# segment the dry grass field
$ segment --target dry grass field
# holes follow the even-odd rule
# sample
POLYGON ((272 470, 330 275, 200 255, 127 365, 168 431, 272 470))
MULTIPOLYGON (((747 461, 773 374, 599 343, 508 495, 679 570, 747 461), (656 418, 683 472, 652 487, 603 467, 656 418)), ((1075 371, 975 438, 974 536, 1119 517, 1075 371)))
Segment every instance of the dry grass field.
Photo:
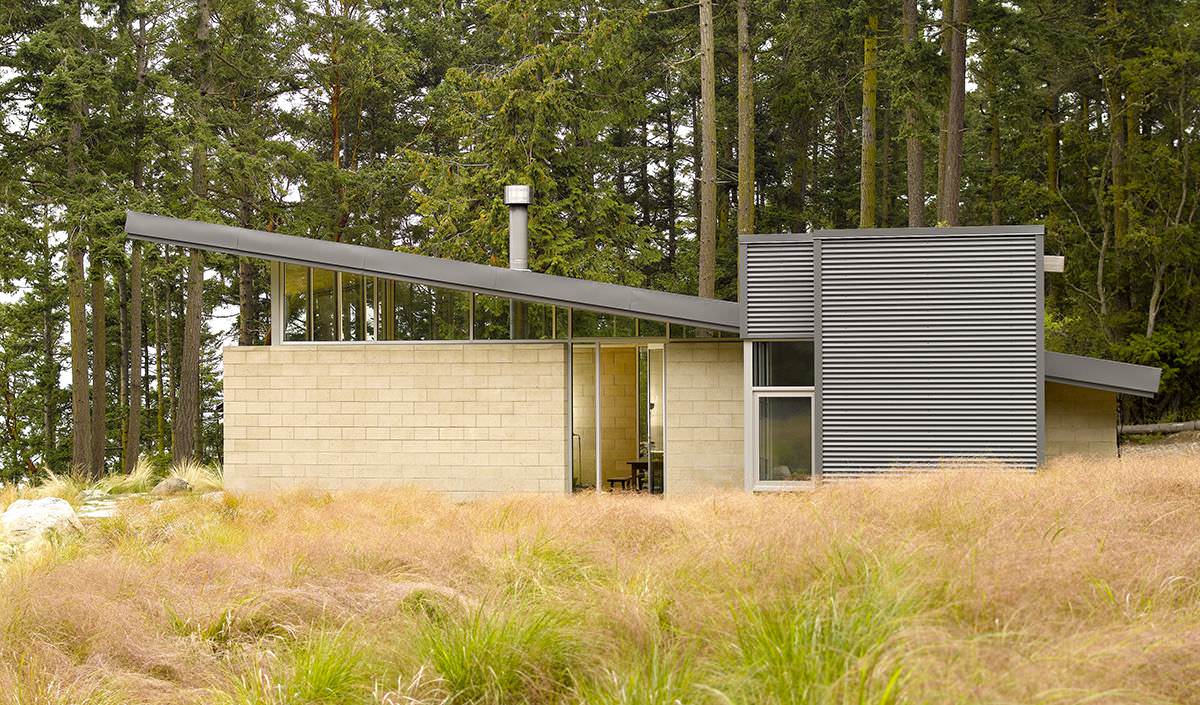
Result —
POLYGON ((813 493, 779 496, 728 495, 679 500, 626 497, 521 498, 456 505, 413 491, 182 499, 156 504, 129 501, 121 516, 96 523, 38 556, 19 559, 0 578, 0 703, 215 703, 276 705, 314 703, 1200 703, 1200 457, 1142 452, 1122 461, 1064 461, 1032 477, 976 471, 826 486, 813 493))

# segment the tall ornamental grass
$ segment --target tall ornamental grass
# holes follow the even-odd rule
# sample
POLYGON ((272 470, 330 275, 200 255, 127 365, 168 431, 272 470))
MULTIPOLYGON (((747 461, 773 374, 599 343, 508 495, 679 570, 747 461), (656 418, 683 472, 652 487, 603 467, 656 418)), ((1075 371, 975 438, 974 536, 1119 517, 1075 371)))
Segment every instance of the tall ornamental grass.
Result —
POLYGON ((1200 458, 1182 455, 1143 455, 1116 460, 1067 460, 1033 475, 964 468, 938 474, 833 484, 795 495, 502 497, 461 504, 411 489, 336 494, 309 492, 123 503, 121 516, 90 523, 85 531, 0 566, 0 703, 221 703, 232 705, 475 703, 866 705, 913 703, 1200 703, 1200 458))

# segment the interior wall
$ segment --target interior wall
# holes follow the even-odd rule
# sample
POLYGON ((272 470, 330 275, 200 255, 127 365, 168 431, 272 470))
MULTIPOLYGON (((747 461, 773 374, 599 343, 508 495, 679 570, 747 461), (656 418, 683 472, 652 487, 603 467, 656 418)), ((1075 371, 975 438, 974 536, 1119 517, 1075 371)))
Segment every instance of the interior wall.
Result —
MULTIPOLYGON (((632 474, 627 461, 638 458, 637 360, 635 347, 602 347, 600 384, 601 400, 601 441, 602 487, 607 490, 609 478, 628 477, 632 474)), ((583 485, 594 486, 595 468, 595 352, 591 345, 580 345, 573 348, 573 429, 576 436, 572 440, 577 466, 577 473, 583 485)))
POLYGON ((607 348, 601 347, 601 395, 602 469, 606 490, 608 478, 631 477, 631 471, 628 461, 638 458, 637 359, 636 348, 607 348))
POLYGON ((573 426, 572 449, 575 464, 574 473, 580 485, 593 486, 595 475, 595 349, 590 345, 573 346, 572 361, 572 410, 573 426))
POLYGON ((650 437, 655 451, 664 451, 663 424, 663 362, 664 349, 658 348, 649 348, 648 353, 650 370, 649 375, 649 399, 653 407, 650 414, 650 437))

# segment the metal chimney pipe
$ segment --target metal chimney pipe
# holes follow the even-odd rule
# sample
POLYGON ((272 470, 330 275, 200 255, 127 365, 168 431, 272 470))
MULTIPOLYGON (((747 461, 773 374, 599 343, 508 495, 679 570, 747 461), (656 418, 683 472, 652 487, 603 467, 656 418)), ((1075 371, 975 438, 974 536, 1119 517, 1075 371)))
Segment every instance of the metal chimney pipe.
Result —
POLYGON ((504 202, 509 208, 509 251, 510 269, 529 271, 528 249, 528 207, 531 202, 532 192, 530 185, 506 185, 504 191, 504 202))

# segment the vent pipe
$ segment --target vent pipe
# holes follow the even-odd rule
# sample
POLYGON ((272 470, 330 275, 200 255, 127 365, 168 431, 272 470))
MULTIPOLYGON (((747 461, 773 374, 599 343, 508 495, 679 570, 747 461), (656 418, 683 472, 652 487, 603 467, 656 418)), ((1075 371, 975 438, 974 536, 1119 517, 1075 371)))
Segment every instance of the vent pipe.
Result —
MULTIPOLYGON (((509 265, 511 270, 529 271, 528 244, 528 207, 531 202, 532 190, 530 185, 506 185, 504 191, 504 202, 509 208, 509 265)), ((525 303, 512 299, 510 303, 509 313, 510 333, 510 340, 520 340, 528 338, 527 307, 525 303)))
POLYGON ((509 208, 509 269, 528 271, 528 208, 531 201, 531 185, 506 185, 504 191, 504 202, 509 208))

